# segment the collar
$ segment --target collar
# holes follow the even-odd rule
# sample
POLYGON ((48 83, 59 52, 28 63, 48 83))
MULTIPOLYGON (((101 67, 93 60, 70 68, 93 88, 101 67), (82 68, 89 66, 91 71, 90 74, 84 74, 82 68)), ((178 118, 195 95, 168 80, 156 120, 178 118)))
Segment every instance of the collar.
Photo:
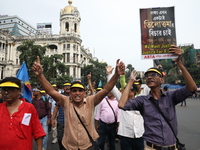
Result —
MULTIPOLYGON (((164 91, 160 90, 161 92, 161 97, 164 96, 168 95, 167 94, 167 91, 164 91)), ((148 93, 147 97, 150 101, 151 96, 153 99, 153 97, 149 91, 149 95, 148 93)))

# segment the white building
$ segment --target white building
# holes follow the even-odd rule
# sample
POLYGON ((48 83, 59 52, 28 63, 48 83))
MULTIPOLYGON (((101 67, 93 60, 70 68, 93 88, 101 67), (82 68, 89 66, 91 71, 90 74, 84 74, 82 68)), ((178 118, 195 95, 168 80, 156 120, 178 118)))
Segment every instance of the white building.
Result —
POLYGON ((60 10, 60 34, 56 35, 47 34, 49 35, 42 34, 44 35, 38 35, 12 36, 11 34, 11 30, 8 31, 4 29, 0 29, 0 79, 10 76, 15 76, 17 71, 20 66, 19 61, 19 57, 20 53, 17 51, 17 47, 21 45, 23 41, 31 40, 36 42, 33 44, 44 46, 49 45, 46 52, 46 55, 61 54, 65 57, 62 61, 65 65, 69 66, 69 75, 75 78, 81 78, 81 68, 84 64, 88 65, 90 60, 92 59, 92 55, 89 50, 84 48, 81 44, 82 40, 80 37, 80 25, 81 17, 79 12, 77 8, 72 5, 72 0, 68 0, 69 5, 60 10))

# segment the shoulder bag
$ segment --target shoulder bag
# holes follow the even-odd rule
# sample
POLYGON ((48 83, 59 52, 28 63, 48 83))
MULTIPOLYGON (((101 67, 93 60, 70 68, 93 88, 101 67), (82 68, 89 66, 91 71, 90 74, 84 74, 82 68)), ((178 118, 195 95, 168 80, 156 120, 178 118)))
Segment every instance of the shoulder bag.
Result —
POLYGON ((73 107, 75 112, 79 120, 86 131, 91 142, 94 150, 101 150, 98 146, 98 145, 92 138, 90 134, 82 121, 74 106, 73 107))
POLYGON ((175 133, 172 126, 168 120, 168 119, 162 112, 159 106, 157 105, 156 104, 154 100, 154 99, 149 100, 152 102, 152 103, 157 109, 167 123, 171 129, 176 139, 176 148, 179 150, 186 150, 185 145, 185 144, 180 143, 180 142, 175 133))

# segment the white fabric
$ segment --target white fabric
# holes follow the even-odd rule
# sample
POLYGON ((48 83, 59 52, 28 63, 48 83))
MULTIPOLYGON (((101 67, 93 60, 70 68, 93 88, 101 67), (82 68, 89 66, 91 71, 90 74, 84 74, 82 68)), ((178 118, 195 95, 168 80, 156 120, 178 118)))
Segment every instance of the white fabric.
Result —
MULTIPOLYGON (((127 111, 121 110, 120 115, 120 121, 118 131, 118 135, 124 136, 125 137, 134 138, 138 138, 142 137, 142 136, 144 132, 144 122, 143 118, 140 113, 139 111, 127 111)), ((121 94, 119 90, 118 90, 116 86, 113 87, 112 92, 118 101, 120 100, 121 94)), ((112 75, 108 75, 108 82, 111 79, 112 75)))

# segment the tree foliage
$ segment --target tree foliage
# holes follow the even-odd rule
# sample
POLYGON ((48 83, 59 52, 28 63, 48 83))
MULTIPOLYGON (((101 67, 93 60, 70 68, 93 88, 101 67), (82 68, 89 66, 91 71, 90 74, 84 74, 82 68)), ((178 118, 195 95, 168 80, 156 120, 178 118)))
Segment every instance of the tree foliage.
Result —
POLYGON ((96 84, 94 88, 97 88, 100 81, 100 79, 102 83, 102 87, 106 84, 107 80, 107 76, 105 67, 107 66, 107 63, 100 63, 97 59, 97 61, 90 60, 92 61, 90 61, 91 65, 86 65, 88 66, 84 65, 85 66, 81 68, 82 83, 83 81, 84 85, 85 85, 89 84, 87 82, 87 76, 91 71, 92 77, 92 82, 95 82, 96 84))
MULTIPOLYGON (((183 76, 182 76, 176 63, 176 62, 170 59, 166 60, 161 60, 160 63, 161 63, 163 67, 162 67, 165 72, 167 76, 165 78, 165 83, 171 84, 175 84, 177 80, 180 80, 180 84, 185 84, 185 82, 183 76)), ((193 78, 196 84, 199 85, 200 85, 200 80, 199 76, 200 72, 200 66, 196 64, 195 63, 190 61, 190 51, 191 47, 186 47, 186 48, 182 50, 184 50, 184 52, 181 57, 181 60, 184 65, 190 74, 193 78)))
POLYGON ((34 41, 25 41, 18 47, 17 48, 17 49, 20 53, 19 60, 20 58, 20 64, 21 64, 25 61, 27 65, 28 70, 30 79, 30 82, 33 84, 37 84, 38 81, 37 80, 35 76, 32 72, 31 69, 33 64, 37 57, 38 56, 40 57, 41 63, 43 66, 43 72, 48 81, 52 82, 50 83, 56 83, 57 85, 57 77, 59 80, 59 82, 61 82, 60 80, 63 79, 63 83, 70 79, 70 77, 68 76, 64 76, 68 70, 69 69, 65 64, 61 62, 63 58, 63 55, 56 54, 49 56, 45 56, 45 54, 47 46, 34 45, 34 41), (59 76, 63 76, 66 78, 61 77, 59 76))

